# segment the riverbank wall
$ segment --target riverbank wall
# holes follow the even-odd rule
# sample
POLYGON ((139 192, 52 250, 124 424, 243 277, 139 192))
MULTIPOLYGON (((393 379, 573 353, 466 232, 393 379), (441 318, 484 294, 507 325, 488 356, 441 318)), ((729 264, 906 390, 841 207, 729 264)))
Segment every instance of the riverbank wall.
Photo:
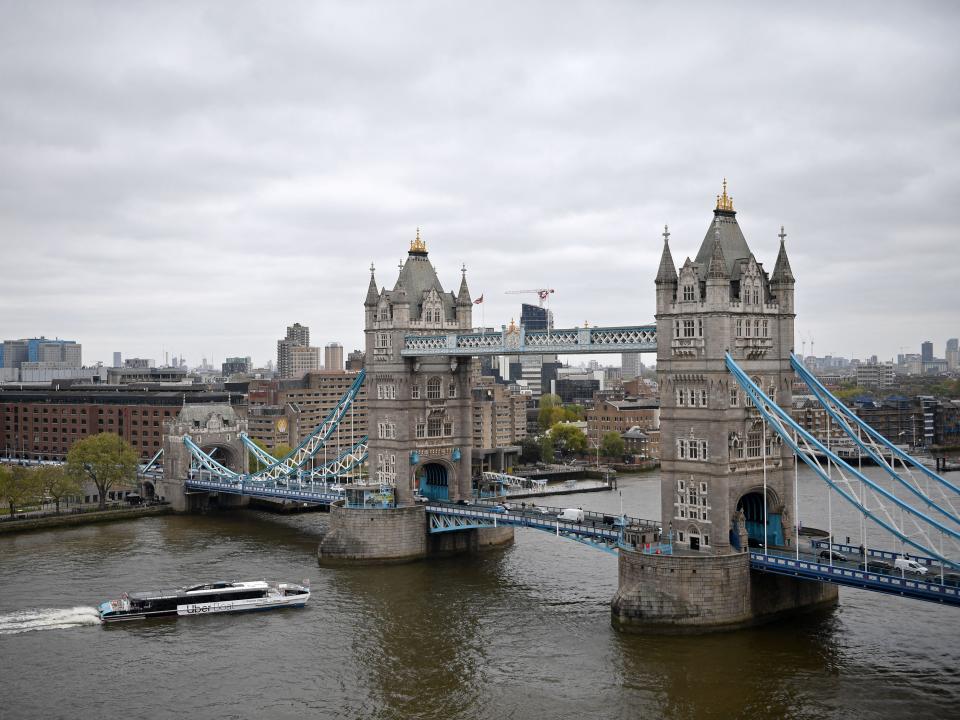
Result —
POLYGON ((168 505, 151 505, 142 507, 122 508, 76 513, 65 512, 58 515, 49 515, 41 517, 30 517, 18 520, 0 522, 0 534, 35 531, 55 528, 132 519, 149 516, 171 514, 174 510, 168 505))

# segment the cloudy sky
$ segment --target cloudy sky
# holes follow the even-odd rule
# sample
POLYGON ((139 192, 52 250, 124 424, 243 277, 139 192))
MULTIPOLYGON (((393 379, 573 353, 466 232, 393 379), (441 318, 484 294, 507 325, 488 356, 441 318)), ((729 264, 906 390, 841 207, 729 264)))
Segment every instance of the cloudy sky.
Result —
POLYGON ((758 259, 772 269, 782 223, 797 283, 797 338, 814 337, 816 354, 890 357, 930 339, 941 357, 946 338, 960 335, 960 241, 956 215, 960 192, 960 47, 955 36, 960 14, 955 3, 422 2, 2 2, 0 35, 0 336, 61 336, 84 343, 84 361, 183 353, 190 362, 249 354, 260 364, 275 356, 275 342, 295 320, 310 326, 314 345, 338 340, 349 350, 362 344, 362 305, 373 260, 380 285, 391 285, 418 225, 446 289, 456 288, 463 262, 474 298, 483 293, 486 325, 510 322, 524 299, 504 291, 551 286, 557 325, 651 322, 662 228, 669 222, 675 260, 694 254, 709 224, 722 177, 728 177, 741 226, 758 259))

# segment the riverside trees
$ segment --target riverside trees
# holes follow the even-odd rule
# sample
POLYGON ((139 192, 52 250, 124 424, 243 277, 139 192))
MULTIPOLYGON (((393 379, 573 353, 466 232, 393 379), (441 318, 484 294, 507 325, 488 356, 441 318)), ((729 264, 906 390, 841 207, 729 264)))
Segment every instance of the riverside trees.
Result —
POLYGON ((98 489, 100 509, 105 509, 107 494, 114 486, 131 485, 135 483, 138 460, 137 453, 127 441, 114 433, 100 433, 76 442, 70 449, 67 455, 66 469, 68 474, 78 482, 91 481, 98 489))

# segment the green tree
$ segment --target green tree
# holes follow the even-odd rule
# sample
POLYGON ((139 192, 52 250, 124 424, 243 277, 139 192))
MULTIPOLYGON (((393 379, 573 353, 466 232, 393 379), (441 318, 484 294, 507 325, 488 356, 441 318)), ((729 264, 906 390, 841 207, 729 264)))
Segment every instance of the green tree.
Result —
POLYGON ((521 443, 521 449, 520 458, 522 463, 534 463, 541 460, 541 447, 539 442, 532 436, 526 436, 521 443))
POLYGON ((70 474, 63 465, 45 465, 38 467, 35 471, 38 483, 44 496, 52 498, 56 506, 56 511, 59 515, 61 499, 67 496, 79 493, 81 489, 80 484, 75 477, 70 474))
POLYGON ((544 433, 539 442, 541 460, 546 463, 551 463, 555 460, 554 445, 552 439, 549 433, 544 433))
POLYGON ((570 404, 564 406, 565 415, 564 420, 573 421, 580 421, 584 419, 584 407, 578 404, 570 404))
POLYGON ((138 463, 138 455, 131 445, 120 436, 112 433, 100 433, 83 439, 73 445, 67 455, 67 472, 79 483, 90 480, 96 487, 99 494, 99 508, 105 509, 107 493, 115 486, 131 485, 135 482, 138 463))
POLYGON ((37 481, 36 473, 26 467, 18 466, 0 466, 0 498, 8 504, 10 516, 14 515, 17 507, 38 501, 43 493, 37 481))
POLYGON ((550 431, 550 435, 554 448, 558 451, 560 455, 571 454, 577 455, 585 452, 588 445, 587 437, 580 429, 575 426, 561 423, 553 426, 550 431))
POLYGON ((292 453, 293 449, 290 445, 280 442, 269 452, 272 456, 279 460, 292 453))
POLYGON ((541 429, 545 431, 549 429, 558 422, 566 418, 566 414, 561 404, 562 402, 561 398, 554 394, 544 394, 540 399, 538 417, 538 423, 541 429))
POLYGON ((619 433, 613 432, 608 432, 603 435, 601 445, 601 453, 606 457, 622 457, 625 450, 625 443, 619 433))

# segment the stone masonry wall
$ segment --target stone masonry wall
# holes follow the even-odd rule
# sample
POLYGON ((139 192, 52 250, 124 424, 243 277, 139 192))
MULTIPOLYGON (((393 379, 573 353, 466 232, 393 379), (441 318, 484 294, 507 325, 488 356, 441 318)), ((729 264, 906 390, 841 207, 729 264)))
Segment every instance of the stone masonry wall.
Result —
POLYGON ((666 633, 701 632, 713 629, 723 629, 748 624, 751 620, 749 557, 746 553, 703 556, 651 555, 621 550, 619 557, 619 587, 611 604, 613 625, 624 631, 666 633))
POLYGON ((425 508, 420 506, 380 509, 347 509, 333 504, 330 509, 329 530, 318 547, 318 559, 321 565, 407 562, 424 558, 427 552, 427 529, 425 508))

